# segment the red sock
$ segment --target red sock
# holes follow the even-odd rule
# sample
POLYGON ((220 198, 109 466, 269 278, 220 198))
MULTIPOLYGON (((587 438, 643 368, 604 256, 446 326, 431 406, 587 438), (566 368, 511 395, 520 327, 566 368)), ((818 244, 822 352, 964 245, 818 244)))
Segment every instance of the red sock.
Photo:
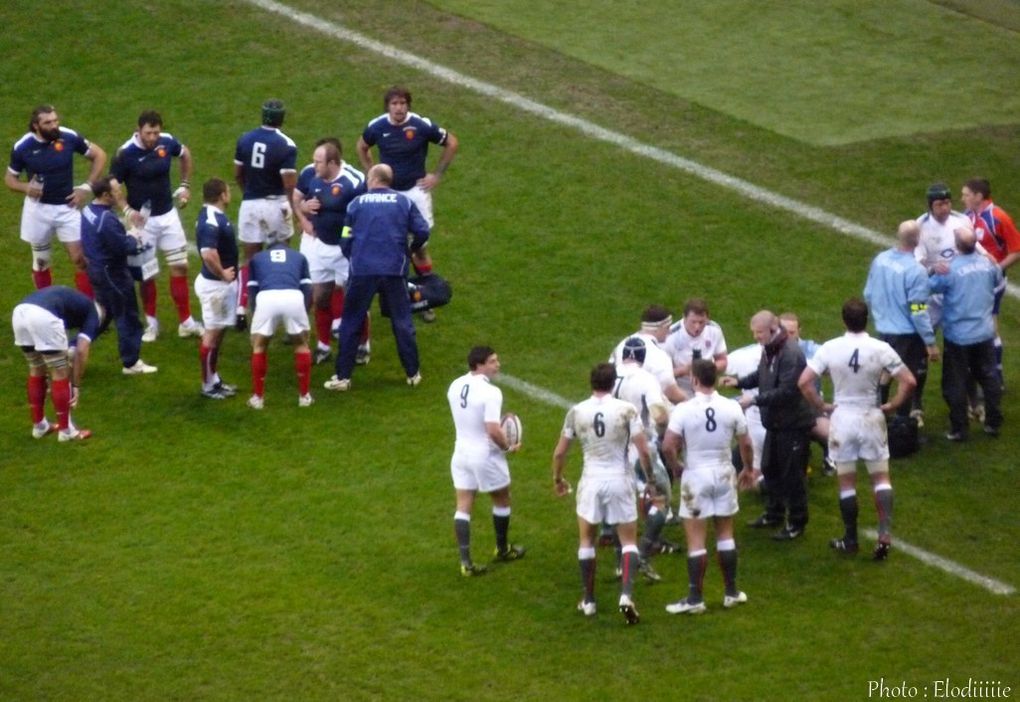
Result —
POLYGON ((179 321, 182 323, 187 321, 191 316, 189 290, 188 281, 186 276, 178 276, 170 275, 170 291, 171 297, 177 309, 179 321))
POLYGON ((66 431, 69 427, 70 380, 66 379, 61 380, 53 380, 51 390, 51 397, 57 416, 58 424, 58 428, 66 431))
POLYGON ((330 346, 331 332, 332 314, 330 310, 326 310, 315 308, 315 320, 318 339, 319 343, 326 346, 330 346))
POLYGON ((304 351, 302 352, 295 352, 295 368, 298 380, 299 394, 303 396, 309 393, 312 360, 310 351, 304 351))
POLYGON ((267 354, 264 352, 253 352, 251 358, 251 366, 253 389, 253 394, 260 397, 264 396, 264 382, 267 369, 267 354))
POLYGON ((340 319, 342 316, 345 296, 343 287, 335 286, 331 296, 330 303, 331 313, 332 319, 340 319))
MULTIPOLYGON (((86 272, 82 271, 77 271, 75 274, 75 282, 77 289, 90 298, 94 299, 95 295, 90 281, 86 272)), ((47 276, 49 273, 47 270, 47 276)))
POLYGON ((364 344, 368 342, 370 338, 370 314, 366 313, 363 324, 360 331, 359 344, 364 344))
POLYGON ((37 424, 43 420, 45 415, 44 411, 44 407, 47 389, 46 376, 32 376, 28 376, 27 391, 31 414, 33 424, 37 424))
POLYGON ((156 312, 157 290, 155 279, 149 279, 140 284, 142 302, 145 314, 150 317, 156 317, 156 312))
POLYGON ((211 349, 203 343, 200 343, 199 350, 201 369, 203 389, 207 389, 213 372, 210 363, 211 349))
POLYGON ((239 297, 238 306, 247 308, 248 304, 248 292, 249 270, 249 265, 243 265, 240 270, 240 275, 238 279, 239 291, 239 297))
POLYGON ((42 289, 52 285, 52 277, 51 270, 47 269, 42 271, 37 271, 33 269, 32 274, 34 284, 37 289, 42 289))

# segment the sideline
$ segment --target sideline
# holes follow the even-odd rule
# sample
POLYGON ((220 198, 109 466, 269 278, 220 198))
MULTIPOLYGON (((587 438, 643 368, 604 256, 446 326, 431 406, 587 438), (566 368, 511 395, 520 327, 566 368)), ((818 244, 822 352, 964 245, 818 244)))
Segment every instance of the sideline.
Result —
MULTIPOLYGON (((552 122, 571 128, 591 138, 617 146, 631 153, 653 160, 737 193, 752 201, 771 206, 884 249, 894 244, 892 237, 806 203, 785 196, 695 161, 647 144, 625 134, 608 129, 588 120, 553 108, 514 92, 464 74, 388 44, 376 40, 338 24, 298 10, 275 0, 243 0, 248 4, 281 16, 296 23, 446 81, 499 101, 552 122)), ((1007 282, 1007 294, 1020 300, 1020 287, 1007 282)))

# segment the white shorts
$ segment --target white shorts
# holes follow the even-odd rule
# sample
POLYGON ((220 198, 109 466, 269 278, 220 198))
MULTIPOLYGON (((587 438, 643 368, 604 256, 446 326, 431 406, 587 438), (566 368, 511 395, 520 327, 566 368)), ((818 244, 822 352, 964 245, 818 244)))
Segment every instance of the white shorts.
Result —
POLYGON ((398 191, 410 199, 417 207, 430 228, 434 226, 434 222, 432 200, 431 192, 424 189, 416 185, 410 189, 403 191, 398 191))
POLYGON ((455 451, 451 460, 451 473, 454 487, 458 490, 470 490, 488 493, 507 487, 511 483, 508 465, 505 455, 497 449, 481 452, 455 451))
POLYGON ((880 408, 861 408, 837 405, 830 419, 829 442, 829 454, 831 459, 838 464, 855 462, 859 459, 867 461, 887 460, 889 455, 886 419, 880 408))
POLYGON ((279 324, 283 324, 287 334, 294 335, 306 332, 310 329, 303 293, 299 290, 266 290, 258 292, 255 302, 255 309, 251 323, 251 334, 269 337, 273 335, 279 324))
POLYGON ((66 205, 44 204, 26 196, 23 207, 20 238, 34 246, 51 244, 55 232, 59 241, 66 243, 81 241, 81 214, 76 208, 66 205))
POLYGON ((194 288, 201 305, 203 325, 208 329, 223 329, 231 327, 236 323, 237 295, 237 280, 230 282, 211 280, 199 275, 196 279, 194 288))
POLYGON ((332 245, 326 244, 316 237, 303 233, 299 251, 308 259, 311 281, 316 284, 333 283, 337 285, 345 285, 349 276, 349 261, 342 253, 339 245, 332 245))
POLYGON ((143 243, 150 243, 163 252, 167 252, 187 246, 186 236, 177 209, 172 207, 168 212, 157 216, 151 216, 146 223, 143 232, 143 243))
POLYGON ((731 516, 739 511, 736 486, 736 474, 733 466, 725 464, 710 468, 685 469, 682 475, 680 484, 681 498, 678 512, 680 517, 702 519, 713 517, 726 517, 731 516))
POLYGON ((241 202, 238 215, 239 227, 238 239, 242 242, 265 244, 271 238, 275 241, 285 241, 293 235, 292 213, 291 206, 285 196, 247 200, 241 202))
POLYGON ((12 325, 14 333, 14 344, 20 347, 33 347, 37 352, 68 351, 68 339, 63 321, 51 312, 37 305, 31 304, 19 304, 14 309, 12 315, 12 325))
POLYGON ((623 478, 590 478, 582 477, 577 487, 576 506, 576 514, 590 524, 599 524, 604 521, 611 525, 635 522, 638 516, 634 481, 631 477, 623 478))
POLYGON ((752 468, 755 470, 760 470, 766 431, 761 421, 760 410, 757 406, 752 406, 745 410, 745 414, 748 424, 748 431, 752 445, 752 468))

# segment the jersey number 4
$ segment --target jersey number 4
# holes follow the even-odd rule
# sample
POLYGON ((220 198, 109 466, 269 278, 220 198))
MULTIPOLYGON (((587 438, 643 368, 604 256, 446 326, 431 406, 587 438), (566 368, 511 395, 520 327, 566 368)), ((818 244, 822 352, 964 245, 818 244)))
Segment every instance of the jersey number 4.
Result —
POLYGON ((860 367, 859 358, 859 349, 855 349, 852 354, 849 360, 848 366, 852 369, 855 374, 859 371, 860 367))

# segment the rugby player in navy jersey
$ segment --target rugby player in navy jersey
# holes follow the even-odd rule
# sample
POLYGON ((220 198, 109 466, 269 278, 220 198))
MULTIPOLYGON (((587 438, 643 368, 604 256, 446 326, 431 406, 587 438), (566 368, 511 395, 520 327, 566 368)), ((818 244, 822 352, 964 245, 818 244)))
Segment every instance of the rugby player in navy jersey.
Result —
POLYGON ((348 207, 340 245, 351 266, 344 315, 340 328, 339 351, 336 362, 336 374, 323 385, 328 390, 345 391, 350 390, 350 379, 355 363, 357 335, 376 292, 385 297, 389 307, 391 326, 408 385, 414 387, 420 384, 419 359, 410 302, 407 292, 408 250, 413 254, 428 243, 429 227, 416 206, 406 197, 390 188, 393 176, 390 167, 384 164, 376 164, 367 173, 367 193, 356 198, 348 207))
MULTIPOLYGON (((349 275, 349 263, 343 255, 339 245, 347 206, 356 197, 365 192, 364 174, 343 161, 339 141, 334 139, 317 145, 313 155, 313 175, 308 178, 299 177, 299 185, 293 193, 294 208, 303 229, 301 251, 309 261, 312 284, 312 293, 318 341, 314 359, 318 364, 330 357, 330 341, 333 321, 342 317, 343 289, 349 275)), ((366 326, 362 331, 358 352, 361 363, 367 363, 369 351, 366 326)))
POLYGON ((143 241, 154 247, 132 262, 134 276, 141 281, 141 298, 148 321, 142 341, 153 341, 157 338, 159 329, 156 313, 157 288, 155 278, 158 271, 155 248, 161 251, 170 270, 169 290, 179 318, 178 334, 182 337, 201 336, 202 326, 191 316, 188 277, 187 241, 174 200, 175 196, 181 208, 190 201, 190 178, 194 168, 190 151, 170 133, 162 131, 163 121, 158 111, 146 110, 141 113, 137 121, 137 132, 119 148, 110 170, 111 175, 128 189, 126 198, 121 195, 117 203, 128 219, 129 224, 143 231, 143 241), (171 164, 174 157, 180 160, 180 186, 171 192, 171 164), (143 213, 148 207, 148 217, 143 213))
MULTIPOLYGON (((431 229, 434 225, 432 198, 432 190, 437 186, 457 153, 459 143, 455 135, 428 119, 410 111, 412 100, 411 94, 405 87, 393 86, 384 95, 385 113, 369 122, 356 145, 361 163, 367 172, 375 162, 371 152, 372 147, 378 147, 379 162, 390 166, 393 172, 393 189, 405 195, 414 202, 431 229), (433 172, 425 170, 429 142, 444 148, 433 172)), ((426 248, 412 254, 412 264, 419 275, 428 275, 432 270, 432 260, 426 248)), ((434 310, 427 310, 421 315, 424 320, 430 322, 436 318, 434 310)))
POLYGON ((208 399, 223 400, 236 394, 236 387, 222 381, 217 370, 219 349, 226 329, 235 325, 236 321, 238 249, 233 226, 224 212, 232 197, 228 184, 219 178, 212 178, 203 184, 203 205, 196 222, 196 243, 202 259, 201 270, 195 281, 195 292, 201 304, 204 329, 199 349, 202 383, 201 394, 208 399))
MULTIPOLYGON (((246 262, 262 249, 268 238, 285 242, 293 233, 291 195, 297 179, 296 162, 297 150, 295 142, 280 130, 286 114, 283 101, 271 99, 262 104, 262 125, 242 135, 237 141, 234 159, 235 180, 244 193, 238 216, 239 238, 242 243, 246 262)), ((245 315, 247 303, 247 266, 241 267, 238 315, 245 315)))
POLYGON ((25 194, 21 223, 21 239, 29 243, 32 249, 32 275, 36 289, 52 285, 51 263, 53 234, 65 245, 70 259, 76 269, 75 282, 78 289, 91 297, 92 291, 86 271, 86 264, 81 245, 80 216, 76 210, 84 206, 91 196, 91 183, 97 181, 108 159, 104 150, 73 130, 61 127, 58 113, 52 105, 41 105, 33 110, 29 125, 29 131, 14 144, 4 181, 9 189, 25 194), (76 152, 92 162, 86 182, 74 186, 73 157, 76 152), (26 174, 25 182, 19 177, 26 174))
POLYGON ((298 382, 299 396, 298 403, 300 407, 308 407, 314 402, 309 390, 312 360, 308 342, 310 328, 307 311, 313 293, 308 261, 302 253, 288 247, 286 240, 270 240, 269 248, 257 254, 250 262, 249 298, 254 308, 251 323, 252 358, 251 365, 253 392, 247 404, 254 409, 262 409, 264 405, 264 382, 267 369, 267 344, 278 326, 283 326, 294 344, 294 361, 298 382))
POLYGON ((91 343, 104 329, 104 309, 83 294, 63 286, 49 286, 25 297, 14 309, 12 317, 15 344, 20 347, 28 362, 29 369, 27 391, 33 425, 32 436, 38 439, 59 429, 58 438, 60 442, 83 440, 91 437, 91 431, 74 427, 69 411, 77 404, 79 387, 88 361, 91 343), (47 372, 51 379, 50 392, 57 419, 56 427, 45 416, 44 407, 47 391, 47 372), (78 330, 75 340, 73 362, 69 355, 68 332, 71 328, 78 330))

